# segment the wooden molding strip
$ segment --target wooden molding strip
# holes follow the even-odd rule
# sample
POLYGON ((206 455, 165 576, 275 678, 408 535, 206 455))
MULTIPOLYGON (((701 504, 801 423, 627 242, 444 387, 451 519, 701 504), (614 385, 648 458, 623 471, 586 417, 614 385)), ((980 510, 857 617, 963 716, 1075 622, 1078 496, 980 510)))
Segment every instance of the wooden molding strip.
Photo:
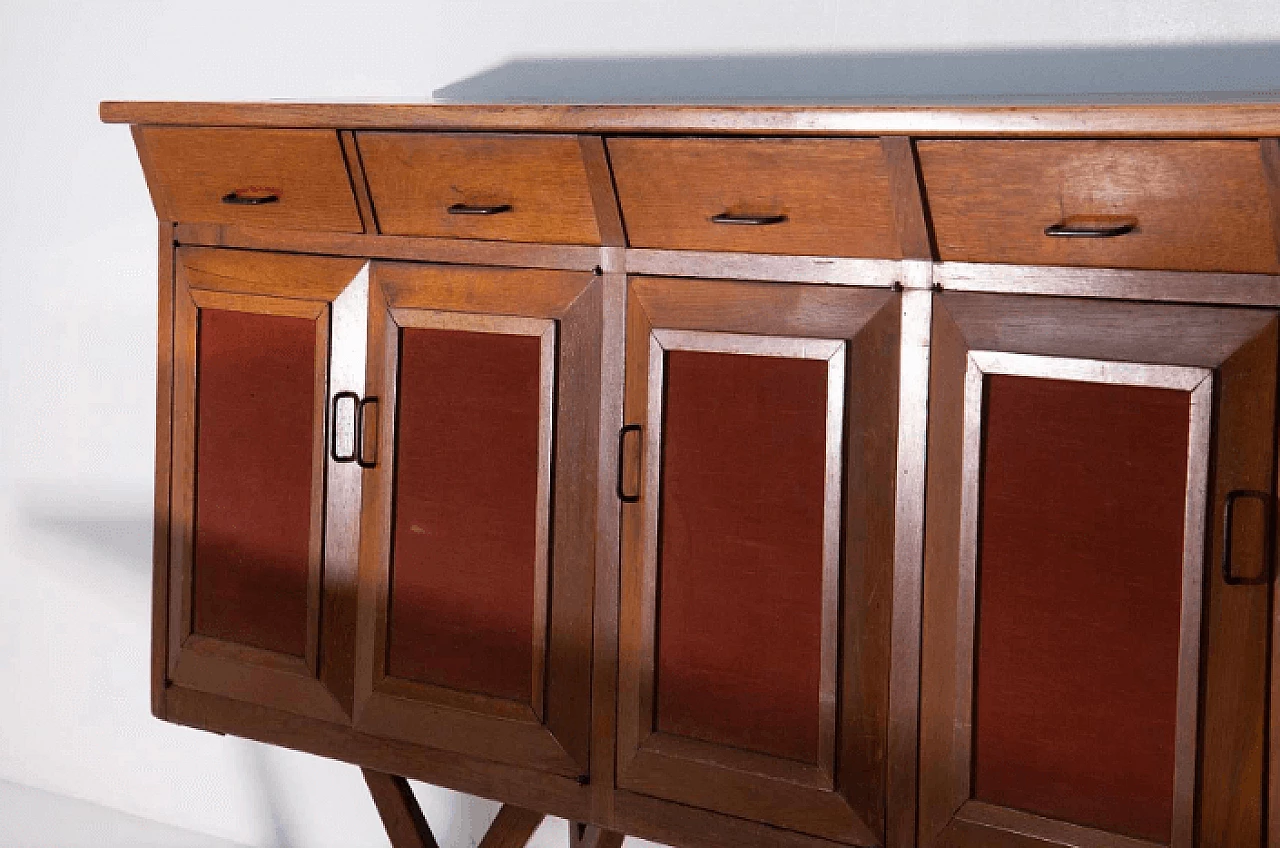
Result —
POLYGON ((885 136, 881 141, 889 173, 890 192, 903 260, 932 260, 934 256, 933 240, 928 218, 925 211, 923 186, 919 173, 915 146, 910 138, 903 136, 885 136))
POLYGON ((405 778, 365 768, 362 772, 393 848, 439 848, 408 782, 405 778))
POLYGON ((1255 138, 1280 136, 1280 103, 1211 103, 925 106, 772 106, 492 104, 388 104, 127 102, 107 101, 100 105, 100 118, 107 123, 174 125, 407 129, 595 133, 685 133, 762 135, 861 135, 1077 137, 1172 137, 1255 138))
POLYGON ((355 134, 349 131, 340 131, 339 135, 343 154, 345 158, 352 187, 365 234, 378 234, 379 228, 363 164, 355 134))
POLYGON ((1280 139, 1274 138, 1260 139, 1260 152, 1264 174, 1267 182, 1267 187, 1272 210, 1272 218, 1277 254, 1280 255, 1280 139))
POLYGON ((592 271, 603 262, 601 248, 575 245, 549 245, 458 239, 324 233, 244 227, 216 224, 182 224, 177 227, 177 240, 180 244, 299 253, 309 253, 362 258, 409 260, 453 264, 592 271))
POLYGON ((888 259, 863 259, 832 257, 771 255, 738 253, 665 250, 632 248, 626 251, 625 261, 627 273, 650 275, 786 282, 809 282, 891 288, 900 284, 903 275, 900 261, 888 259))
POLYGON ((602 245, 609 247, 622 247, 627 245, 621 213, 613 181, 613 177, 603 139, 598 136, 584 135, 579 137, 579 141, 587 174, 588 184, 602 245))
POLYGON ((944 262, 933 265, 933 281, 938 288, 946 290, 996 293, 1035 294, 1186 303, 1204 303, 1251 306, 1280 306, 1280 276, 1251 274, 1213 273, 988 264, 976 263, 944 262))

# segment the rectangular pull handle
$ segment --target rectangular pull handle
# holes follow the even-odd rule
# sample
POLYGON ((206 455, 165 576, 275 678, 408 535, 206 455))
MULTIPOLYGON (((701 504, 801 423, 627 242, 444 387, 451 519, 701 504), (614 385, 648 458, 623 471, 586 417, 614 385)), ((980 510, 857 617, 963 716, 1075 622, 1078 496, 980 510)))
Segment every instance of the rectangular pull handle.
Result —
POLYGON ((372 460, 365 455, 366 439, 366 410, 371 403, 376 410, 380 408, 377 397, 366 397, 359 400, 356 406, 355 427, 355 441, 354 458, 359 467, 369 469, 376 467, 378 447, 376 443, 376 420, 373 432, 375 439, 372 460))
POLYGON ((1270 578, 1273 543, 1274 522, 1273 515, 1273 499, 1270 493, 1256 490, 1236 489, 1227 494, 1224 502, 1221 567, 1224 582, 1229 585, 1256 585, 1268 583, 1270 578), (1253 499, 1261 502, 1264 510, 1264 531, 1263 562, 1258 577, 1243 577, 1235 575, 1232 557, 1235 504, 1242 499, 1253 499))
POLYGON ((640 493, 630 494, 626 492, 624 482, 625 478, 626 458, 625 448, 627 435, 632 432, 639 433, 643 430, 640 424, 626 424, 619 430, 618 441, 617 474, 616 489, 619 500, 624 503, 634 503, 640 500, 640 493))
POLYGON ((358 439, 358 425, 353 436, 353 443, 350 453, 340 455, 338 445, 338 410, 340 401, 349 400, 353 403, 353 418, 358 418, 361 401, 357 393, 350 391, 341 391, 334 394, 331 402, 330 413, 330 456, 335 463, 348 463, 356 461, 359 452, 358 439))

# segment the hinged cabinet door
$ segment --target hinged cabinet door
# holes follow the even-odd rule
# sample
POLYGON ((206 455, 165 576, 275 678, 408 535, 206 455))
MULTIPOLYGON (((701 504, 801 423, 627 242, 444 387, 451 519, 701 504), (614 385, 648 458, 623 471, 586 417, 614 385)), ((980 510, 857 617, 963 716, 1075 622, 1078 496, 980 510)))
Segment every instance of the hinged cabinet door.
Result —
POLYGON ((894 507, 901 296, 888 290, 720 281, 633 278, 629 281, 625 416, 620 494, 624 499, 617 784, 626 790, 859 845, 883 845, 893 590, 894 507))
POLYGON ((592 274, 375 263, 370 300, 369 414, 365 430, 370 461, 363 515, 355 725, 362 731, 586 781, 588 772, 595 503, 600 390, 601 280, 592 274))
POLYGON ((350 319, 364 314, 367 280, 361 261, 182 247, 176 253, 173 481, 170 551, 168 678, 177 685, 326 720, 347 724, 352 703, 351 652, 342 642, 355 610, 344 602, 354 578, 354 546, 343 539, 353 532, 359 501, 359 480, 347 481, 328 456, 326 434, 331 385, 363 364, 363 325, 350 319))
POLYGON ((1272 495, 1274 470, 1277 316, 1273 311, 1075 300, 1063 298, 947 293, 936 298, 930 394, 922 696, 920 845, 1087 848, 1261 845, 1272 495))

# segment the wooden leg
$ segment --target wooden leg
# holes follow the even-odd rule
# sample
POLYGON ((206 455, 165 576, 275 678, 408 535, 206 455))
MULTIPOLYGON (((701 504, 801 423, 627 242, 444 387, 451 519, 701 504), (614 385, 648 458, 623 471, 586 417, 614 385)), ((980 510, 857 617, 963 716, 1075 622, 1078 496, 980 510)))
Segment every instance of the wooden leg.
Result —
POLYGON ((527 843, 544 818, 543 814, 510 805, 503 805, 481 842, 478 848, 523 848, 527 843))
POLYGON ((393 848, 439 848, 406 778, 362 768, 363 775, 388 835, 393 848))
POLYGON ((570 848, 621 848, 624 837, 621 833, 601 829, 595 826, 569 821, 570 848))

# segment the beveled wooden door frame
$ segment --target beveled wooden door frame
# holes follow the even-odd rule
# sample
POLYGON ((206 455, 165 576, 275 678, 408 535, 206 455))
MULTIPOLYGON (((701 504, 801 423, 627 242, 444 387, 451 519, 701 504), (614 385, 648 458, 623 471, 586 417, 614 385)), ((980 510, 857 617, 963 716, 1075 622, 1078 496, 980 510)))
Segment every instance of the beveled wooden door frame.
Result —
POLYGON ((341 618, 340 556, 332 556, 326 524, 356 510, 352 499, 331 502, 326 485, 332 463, 327 450, 330 377, 363 341, 332 336, 331 323, 363 309, 366 278, 361 261, 276 256, 231 251, 183 248, 177 251, 174 322, 175 338, 173 460, 174 493, 171 504, 169 620, 167 676, 174 684, 342 724, 350 722, 349 672, 327 655, 336 638, 330 622, 322 622, 322 607, 333 608, 335 621, 341 618), (193 591, 197 474, 196 457, 199 313, 203 308, 307 319, 315 324, 315 372, 312 451, 313 463, 311 490, 305 654, 301 658, 194 632, 193 591), (335 364, 330 351, 340 350, 335 364))
MULTIPOLYGON (((1069 846, 1076 848, 1150 848, 1163 844, 978 801, 971 796, 977 584, 986 375, 1003 375, 1179 390, 1190 394, 1175 722, 1170 848, 1193 848, 1201 804, 1197 773, 1203 759, 1200 702, 1205 696, 1204 664, 1211 659, 1204 640, 1214 635, 1203 624, 1215 586, 1206 557, 1221 546, 1221 529, 1209 521, 1209 509, 1222 502, 1223 490, 1238 487, 1239 472, 1215 481, 1212 456, 1223 451, 1217 417, 1243 414, 1251 400, 1239 386, 1225 399, 1219 371, 1242 371, 1248 361, 1273 360, 1261 383, 1275 382, 1276 324, 1274 312, 1210 307, 1122 304, 1019 295, 951 294, 936 298, 930 414, 928 503, 941 505, 926 510, 925 607, 921 723, 920 846, 981 846, 997 832, 1014 848, 1069 846)), ((1270 476, 1274 433, 1248 448, 1270 476)), ((1275 411, 1273 385, 1263 407, 1275 411)))
POLYGON ((594 571, 592 533, 594 511, 572 508, 594 499, 596 452, 587 450, 598 393, 601 286, 598 277, 584 273, 376 263, 371 276, 367 391, 378 403, 376 465, 366 472, 366 494, 362 513, 355 726, 361 731, 574 778, 587 775, 591 655, 591 617, 578 614, 589 607, 594 571), (387 632, 389 617, 400 333, 412 327, 537 337, 540 352, 537 508, 532 687, 527 703, 394 677, 387 673, 387 632))
POLYGON ((860 565, 877 574, 866 581, 887 596, 892 595, 895 443, 897 434, 897 374, 901 295, 882 290, 685 279, 632 278, 628 281, 626 421, 643 423, 640 457, 623 456, 623 464, 641 471, 625 474, 628 489, 638 484, 639 501, 624 504, 617 772, 619 788, 865 846, 882 844, 885 821, 885 760, 858 769, 858 734, 878 736, 883 758, 888 722, 889 617, 877 618, 875 633, 860 633, 871 615, 849 591, 860 565), (673 350, 806 359, 826 362, 826 397, 818 752, 813 765, 656 730, 654 700, 665 352, 673 350), (864 640, 882 640, 884 678, 873 691, 859 691, 852 657, 864 640), (874 525, 867 550, 852 556, 841 549, 849 521, 874 525), (862 500, 860 490, 870 478, 879 482, 878 506, 862 500), (863 456, 867 439, 884 438, 874 456, 863 456), (875 565, 861 564, 861 556, 881 560, 875 565), (866 507, 875 518, 857 512, 866 507))

